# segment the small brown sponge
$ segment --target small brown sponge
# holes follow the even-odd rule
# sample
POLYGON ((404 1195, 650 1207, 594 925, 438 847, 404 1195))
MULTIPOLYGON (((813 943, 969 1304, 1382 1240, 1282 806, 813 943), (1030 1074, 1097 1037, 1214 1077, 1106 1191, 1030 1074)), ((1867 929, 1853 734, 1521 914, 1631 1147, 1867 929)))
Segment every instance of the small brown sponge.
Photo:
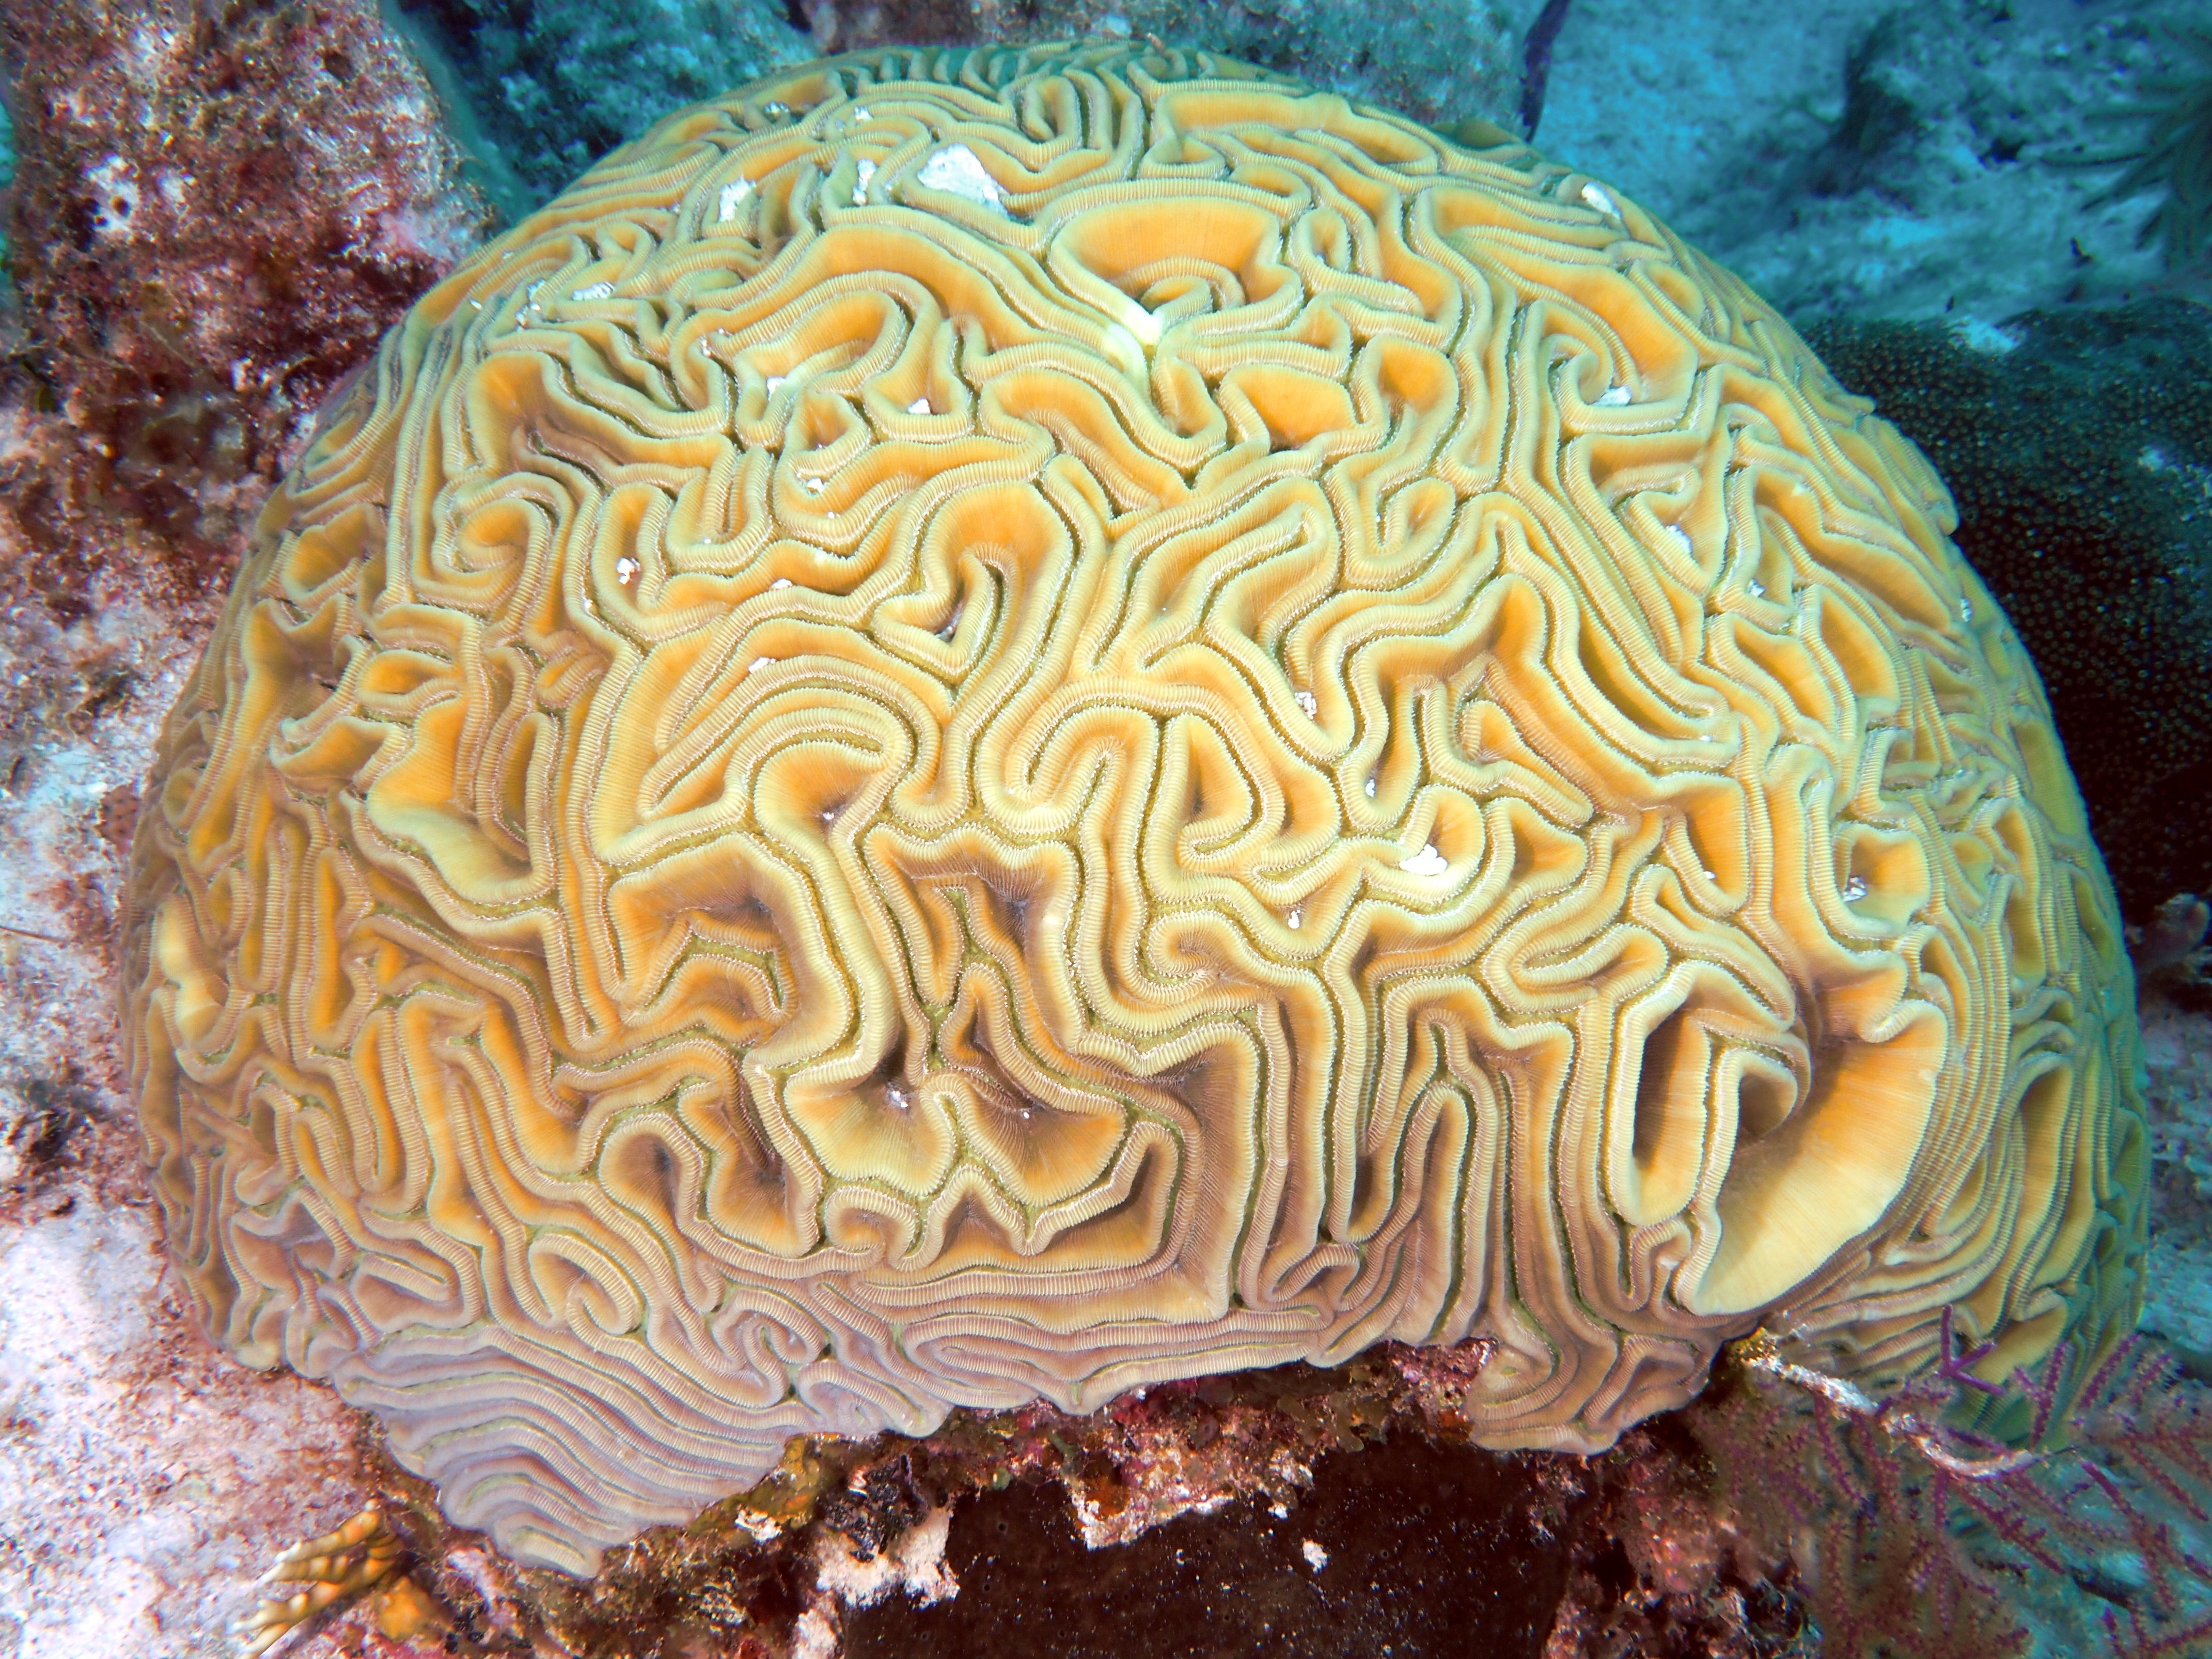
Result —
POLYGON ((1917 453, 1838 387, 1774 313, 1626 200, 1511 143, 1477 151, 1237 64, 1170 51, 1042 49, 836 59, 673 116, 441 283, 396 330, 270 506, 214 641, 168 724, 135 850, 127 997, 144 1133, 179 1273, 233 1352, 333 1380, 469 1523, 524 1560, 588 1571, 604 1547, 750 1483, 798 1431, 928 1431, 953 1404, 1090 1406, 1146 1381, 1484 1334, 1498 1345, 1468 1404, 1485 1443, 1593 1449, 1695 1392, 1718 1345, 1764 1321, 1876 1383, 1929 1363, 1949 1304, 2001 1376, 2068 1335, 2095 1348, 2135 1317, 2143 1158, 2131 985, 2108 890, 2033 668, 1947 538, 1950 504, 1917 453))

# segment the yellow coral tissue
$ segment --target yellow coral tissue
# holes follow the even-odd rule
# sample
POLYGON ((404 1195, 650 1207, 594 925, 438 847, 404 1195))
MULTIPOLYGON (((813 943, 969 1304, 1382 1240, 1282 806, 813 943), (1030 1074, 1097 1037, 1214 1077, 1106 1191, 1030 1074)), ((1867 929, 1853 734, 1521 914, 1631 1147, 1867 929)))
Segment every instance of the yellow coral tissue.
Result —
POLYGON ((1168 50, 1051 48, 833 59, 673 115, 451 275, 393 331, 264 513, 211 645, 167 723, 133 856, 125 997, 146 1149, 179 1274, 232 1353, 332 1381, 467 1523, 525 1561, 588 1572, 605 1547, 750 1484, 796 1432, 928 1431, 953 1406, 1092 1405, 1147 1381, 1484 1335, 1498 1345, 1467 1406, 1485 1444, 1591 1449, 1696 1393, 1720 1344, 1764 1322, 1875 1383, 1929 1364, 1948 1305, 2003 1375, 2067 1337, 2098 1346, 2135 1318, 2142 1152, 2132 990, 2107 884, 2036 677, 2008 623, 1948 541, 1949 498, 1917 452, 1835 383, 1775 313, 1620 195, 1510 143, 1478 150, 1237 63, 1168 50))

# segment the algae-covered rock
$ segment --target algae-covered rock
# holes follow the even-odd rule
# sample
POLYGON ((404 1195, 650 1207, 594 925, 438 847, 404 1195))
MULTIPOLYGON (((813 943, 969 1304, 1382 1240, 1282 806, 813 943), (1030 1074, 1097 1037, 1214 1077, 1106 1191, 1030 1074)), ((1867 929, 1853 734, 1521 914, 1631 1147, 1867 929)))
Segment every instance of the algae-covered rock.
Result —
POLYGON ((457 137, 477 164, 481 183, 508 219, 518 218, 548 198, 586 166, 678 105, 708 96, 815 55, 813 45, 774 0, 674 0, 655 6, 606 5, 599 0, 403 0, 392 9, 438 88, 457 137))

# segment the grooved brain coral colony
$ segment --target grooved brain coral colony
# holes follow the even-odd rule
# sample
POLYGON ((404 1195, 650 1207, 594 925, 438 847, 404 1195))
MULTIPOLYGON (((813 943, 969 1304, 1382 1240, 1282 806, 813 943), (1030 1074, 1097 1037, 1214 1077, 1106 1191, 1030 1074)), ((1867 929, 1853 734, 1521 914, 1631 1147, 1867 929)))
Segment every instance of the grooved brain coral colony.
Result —
POLYGON ((795 1433, 930 1430, 953 1405, 1089 1407, 1142 1382, 1408 1343, 1494 1340, 1468 1407, 1483 1443, 1592 1449, 1696 1392, 1720 1344, 1765 1322, 1876 1383, 1932 1362, 1943 1307, 1997 1344, 1984 1376, 2133 1323, 2143 1152, 2131 993, 2112 897, 2031 664, 1948 538, 1949 501, 1919 454, 1838 386, 1774 313, 1626 200, 1492 132, 1480 149, 1203 53, 1048 49, 833 59, 671 117, 439 284, 391 335, 269 507, 210 649, 168 724, 134 855, 127 1000, 145 1137, 179 1273, 232 1352, 333 1380, 468 1523, 523 1560, 589 1571, 605 1547, 750 1484, 795 1433))

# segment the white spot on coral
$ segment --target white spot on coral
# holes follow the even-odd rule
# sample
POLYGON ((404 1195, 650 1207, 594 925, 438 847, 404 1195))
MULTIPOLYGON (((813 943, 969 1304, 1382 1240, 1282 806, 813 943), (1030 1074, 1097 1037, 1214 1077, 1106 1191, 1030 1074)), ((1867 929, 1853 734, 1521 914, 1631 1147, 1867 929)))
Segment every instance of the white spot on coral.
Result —
POLYGON ((782 589, 788 588, 791 585, 790 579, 779 576, 772 580, 769 586, 773 589, 782 589))
POLYGON ((1364 782, 1364 793, 1367 798, 1371 799, 1376 798, 1377 792, 1377 781, 1370 775, 1364 782))
POLYGON ((94 194, 94 229, 103 240, 130 236, 132 221, 141 197, 133 169, 121 155, 111 154, 87 175, 94 194))
POLYGON ((1293 908, 1288 913, 1285 918, 1286 927, 1293 931, 1300 930, 1302 924, 1302 910, 1293 908))
POLYGON ((1694 544, 1689 534, 1678 525, 1669 525, 1665 527, 1668 533, 1686 553, 1694 553, 1694 544))
POLYGON ((1304 712, 1310 718, 1317 718, 1318 705, 1316 696, 1310 690, 1300 690, 1294 693, 1295 699, 1304 712))
POLYGON ((755 659, 748 665, 748 673, 755 672, 773 665, 776 659, 769 656, 762 656, 755 659))
POLYGON ((1133 301, 1126 301, 1121 323, 1136 340, 1147 346, 1157 343, 1164 330, 1159 319, 1152 313, 1133 301))
POLYGON ((765 390, 772 395, 787 382, 789 377, 781 375, 769 375, 765 379, 765 390))
POLYGON ((1310 1570, 1317 1573, 1327 1566, 1330 1558, 1328 1552, 1316 1540, 1307 1539, 1301 1542, 1301 1553, 1310 1570))
POLYGON ((602 282, 571 291, 571 299, 578 301, 594 301, 611 297, 614 292, 612 283, 602 282))
POLYGON ((854 205, 865 205, 869 185, 877 169, 876 161, 864 158, 857 163, 856 179, 851 200, 854 205))
POLYGON ((1763 584, 1754 578, 1747 582, 1747 592, 1754 598, 1763 598, 1766 591, 1763 584))
POLYGON ((1146 373, 1146 359, 1144 349, 1136 337, 1119 323, 1109 323, 1102 332, 1101 349, 1104 356, 1135 379, 1143 380, 1146 373))
POLYGON ((1618 209, 1607 193, 1595 184, 1585 182, 1581 192, 1582 198, 1589 205, 1601 213, 1618 216, 1618 209))
POLYGON ((826 487, 823 480, 818 477, 807 477, 802 481, 803 487, 809 495, 820 495, 826 487))
POLYGON ((615 570, 618 582, 624 586, 628 586, 637 579, 641 568, 640 562, 634 556, 623 555, 616 561, 615 570))
POLYGON ((1448 861, 1433 844, 1425 844, 1419 853, 1400 863, 1400 870, 1424 878, 1444 874, 1449 867, 1448 861))
POLYGON ((1624 385, 1611 386, 1595 400, 1597 406, 1620 406, 1627 404, 1631 400, 1631 394, 1628 387, 1624 385))
POLYGON ((1866 896, 1869 890, 1869 884, 1863 877, 1853 875, 1844 883, 1841 890, 1842 897, 1848 902, 1855 902, 1866 896))
POLYGON ((1963 622, 1970 623, 1973 618, 1974 611, 1971 597, 1962 598, 1961 607, 1961 618, 1963 622))
POLYGON ((959 198, 1004 212, 1002 191, 969 147, 957 143, 931 155, 916 175, 916 182, 924 187, 959 198))
POLYGON ((736 217, 740 205, 750 192, 751 185, 750 180, 741 179, 722 185, 719 194, 717 222, 726 223, 736 217))
POLYGON ((915 399, 907 406, 907 413, 917 415, 926 415, 933 412, 928 398, 925 396, 915 399))

